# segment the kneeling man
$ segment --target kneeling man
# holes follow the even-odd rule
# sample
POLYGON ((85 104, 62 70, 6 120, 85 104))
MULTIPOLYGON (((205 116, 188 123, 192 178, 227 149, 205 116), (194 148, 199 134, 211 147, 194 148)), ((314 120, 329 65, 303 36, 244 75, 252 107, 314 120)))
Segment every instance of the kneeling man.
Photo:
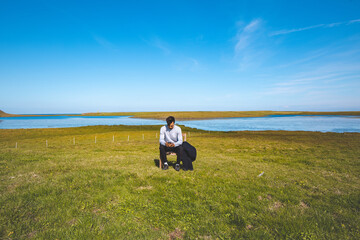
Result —
POLYGON ((177 161, 175 166, 175 170, 178 171, 180 170, 180 162, 182 158, 183 151, 182 142, 183 144, 182 133, 181 128, 175 125, 175 118, 172 116, 170 116, 166 119, 167 125, 160 128, 160 158, 163 163, 163 170, 167 170, 168 169, 168 165, 166 153, 167 152, 169 151, 174 152, 177 154, 177 161))

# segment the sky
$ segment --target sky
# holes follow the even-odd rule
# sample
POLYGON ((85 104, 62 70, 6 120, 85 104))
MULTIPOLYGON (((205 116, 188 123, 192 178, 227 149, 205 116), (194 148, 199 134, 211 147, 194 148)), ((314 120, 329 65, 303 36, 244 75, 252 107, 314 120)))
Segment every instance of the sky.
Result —
POLYGON ((0 110, 10 113, 66 113, 144 111, 237 111, 260 110, 292 111, 360 111, 360 1, 355 0, 299 1, 210 1, 145 1, 136 0, 132 1, 22 0, 0 0, 0 110))

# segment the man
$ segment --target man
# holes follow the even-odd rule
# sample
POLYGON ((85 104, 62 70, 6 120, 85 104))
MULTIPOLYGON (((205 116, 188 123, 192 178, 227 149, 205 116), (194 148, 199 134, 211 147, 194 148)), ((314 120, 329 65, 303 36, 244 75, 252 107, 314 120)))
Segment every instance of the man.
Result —
POLYGON ((183 151, 182 142, 183 144, 182 133, 181 128, 175 125, 175 119, 173 116, 169 116, 166 120, 167 124, 166 126, 161 127, 160 132, 160 158, 163 163, 163 170, 167 170, 168 169, 168 165, 166 153, 167 152, 169 151, 174 152, 177 154, 177 161, 175 166, 175 170, 178 171, 180 170, 180 162, 182 158, 183 151))

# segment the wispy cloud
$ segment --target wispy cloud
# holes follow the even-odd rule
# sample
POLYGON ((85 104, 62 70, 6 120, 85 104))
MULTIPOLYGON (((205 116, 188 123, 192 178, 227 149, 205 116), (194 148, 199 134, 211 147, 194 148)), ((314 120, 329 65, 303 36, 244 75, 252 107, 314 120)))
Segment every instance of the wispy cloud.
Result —
POLYGON ((322 91, 326 92, 330 90, 339 90, 345 88, 349 89, 358 87, 357 79, 360 79, 360 74, 358 70, 353 66, 341 66, 335 67, 331 65, 327 65, 313 71, 299 73, 295 76, 291 77, 283 76, 283 80, 278 80, 263 93, 266 95, 283 95, 290 96, 296 93, 307 94, 307 95, 314 91, 322 91))
POLYGON ((349 24, 355 23, 359 23, 360 21, 360 19, 357 19, 349 21, 349 24))
POLYGON ((286 64, 282 64, 276 67, 280 68, 286 68, 295 65, 303 64, 308 62, 312 62, 312 61, 327 55, 329 51, 326 49, 322 49, 312 52, 305 57, 299 59, 294 61, 285 63, 286 64))
POLYGON ((236 43, 234 49, 236 57, 242 50, 243 50, 247 47, 248 47, 254 37, 254 32, 260 27, 261 21, 260 19, 256 19, 252 21, 244 27, 239 27, 237 32, 236 39, 236 43))
POLYGON ((237 22, 237 32, 235 36, 232 40, 234 41, 234 60, 238 65, 237 71, 243 71, 253 69, 260 66, 268 57, 271 51, 271 47, 269 45, 269 38, 267 34, 265 34, 264 23, 262 19, 258 18, 246 24, 242 22, 237 22))
POLYGON ((147 44, 151 46, 159 49, 166 55, 172 54, 171 53, 171 51, 169 45, 163 40, 157 36, 156 36, 149 39, 143 39, 143 41, 147 43, 147 44))
POLYGON ((198 67, 199 65, 199 61, 193 58, 190 59, 193 64, 194 67, 198 67))
POLYGON ((291 79, 291 80, 285 82, 281 82, 276 84, 278 86, 290 86, 303 85, 312 82, 322 80, 333 79, 331 78, 336 77, 339 75, 337 74, 327 74, 329 75, 325 75, 314 77, 307 77, 291 79))
POLYGON ((93 37, 96 42, 101 46, 107 49, 116 50, 118 50, 117 46, 106 39, 97 35, 94 35, 93 37))
POLYGON ((270 36, 284 35, 296 32, 304 31, 312 29, 321 28, 330 28, 339 26, 343 25, 347 25, 356 23, 360 23, 360 19, 354 19, 354 20, 343 22, 339 22, 327 24, 320 24, 304 27, 300 28, 288 29, 276 31, 270 33, 270 36))
POLYGON ((174 65, 174 69, 178 71, 190 71, 192 72, 197 71, 202 69, 202 67, 200 63, 197 59, 189 57, 181 58, 181 59, 182 60, 174 65))

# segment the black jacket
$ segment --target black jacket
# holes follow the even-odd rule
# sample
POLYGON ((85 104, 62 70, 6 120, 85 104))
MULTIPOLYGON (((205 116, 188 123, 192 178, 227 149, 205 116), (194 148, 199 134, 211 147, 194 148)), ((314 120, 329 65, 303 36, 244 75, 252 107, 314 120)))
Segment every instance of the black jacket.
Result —
POLYGON ((183 167, 189 170, 193 170, 193 167, 192 162, 195 161, 196 157, 196 148, 191 145, 187 142, 183 142, 182 146, 183 148, 183 152, 182 157, 183 167))
POLYGON ((196 148, 192 146, 192 145, 187 142, 183 142, 182 146, 183 146, 184 153, 190 158, 192 162, 196 160, 197 152, 196 153, 196 148))

